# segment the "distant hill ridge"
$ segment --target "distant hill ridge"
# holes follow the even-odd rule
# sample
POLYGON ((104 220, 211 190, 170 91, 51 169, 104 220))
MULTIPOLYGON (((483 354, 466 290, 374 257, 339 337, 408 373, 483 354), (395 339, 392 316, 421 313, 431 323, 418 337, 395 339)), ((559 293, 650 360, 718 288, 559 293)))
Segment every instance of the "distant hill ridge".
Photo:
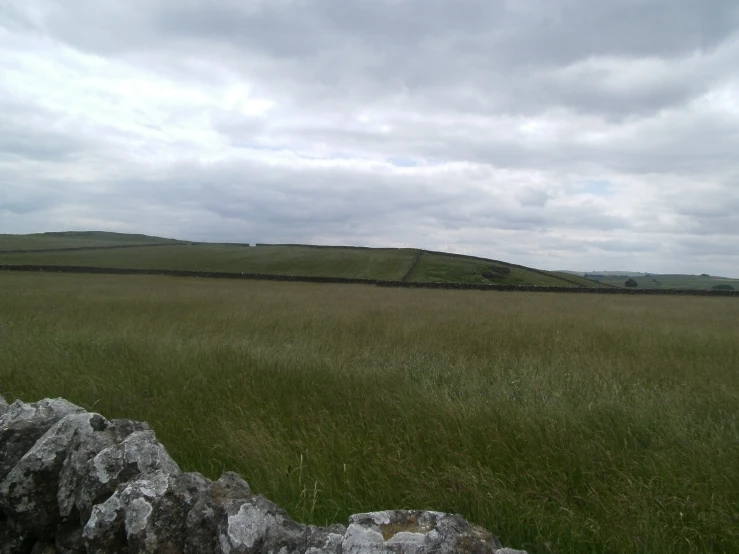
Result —
MULTIPOLYGON (((229 273, 389 281, 400 281, 410 283, 451 283, 471 285, 538 286, 576 288, 622 288, 625 281, 620 277, 603 276, 600 282, 575 272, 541 270, 499 260, 470 255, 409 248, 380 248, 345 246, 287 244, 258 244, 252 247, 245 243, 215 243, 186 241, 140 234, 97 231, 69 231, 19 235, 0 235, 0 265, 53 266, 229 273)), ((699 283, 675 288, 710 288, 716 285, 730 285, 737 280, 700 279, 699 283)), ((646 277, 636 277, 640 288, 674 288, 646 277)))

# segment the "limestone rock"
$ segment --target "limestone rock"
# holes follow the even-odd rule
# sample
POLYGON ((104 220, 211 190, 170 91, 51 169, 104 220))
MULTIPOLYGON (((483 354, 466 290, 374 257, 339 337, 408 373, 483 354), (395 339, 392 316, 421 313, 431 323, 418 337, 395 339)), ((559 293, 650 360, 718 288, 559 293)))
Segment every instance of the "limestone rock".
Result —
POLYGON ((5 471, 0 476, 0 554, 175 554, 526 554, 522 551, 503 548, 492 534, 458 516, 438 512, 398 510, 351 515, 348 528, 341 525, 318 527, 296 523, 280 507, 261 496, 253 494, 248 484, 235 473, 226 473, 215 483, 196 473, 182 473, 146 424, 127 420, 109 421, 97 414, 89 413, 63 400, 43 400, 33 405, 16 402, 9 406, 0 397, 0 470, 5 471))
POLYGON ((460 516, 437 512, 397 510, 352 515, 342 545, 342 554, 389 554, 393 553, 416 554, 493 554, 502 546, 494 536, 480 527, 470 524, 460 516))
POLYGON ((218 521, 224 517, 225 511, 224 505, 230 501, 247 500, 253 496, 249 486, 240 476, 232 472, 225 472, 218 481, 209 484, 205 491, 195 501, 192 508, 186 516, 185 524, 186 540, 184 548, 185 554, 197 554, 201 552, 216 552, 219 547, 218 538, 218 521))
POLYGON ((4 398, 4 397, 0 395, 0 416, 1 416, 7 412, 9 408, 9 406, 7 402, 4 398))
POLYGON ((225 505, 225 517, 220 519, 218 537, 221 550, 224 554, 255 554, 265 552, 304 553, 307 536, 306 527, 293 521, 282 509, 260 495, 244 501, 228 501, 225 505))
POLYGON ((83 413, 83 409, 63 399, 44 399, 32 405, 17 401, 10 405, 5 413, 0 416, 0 481, 4 480, 8 474, 23 456, 50 427, 67 415, 77 413, 83 413))
POLYGON ((75 413, 64 417, 52 426, 17 463, 0 485, 0 508, 17 527, 33 531, 35 536, 45 539, 52 539, 57 525, 61 522, 57 502, 57 492, 59 484, 59 475, 73 434, 77 432, 91 434, 98 427, 107 423, 101 415, 89 413, 75 413))
POLYGON ((7 521, 0 520, 0 554, 10 554, 29 553, 34 543, 33 537, 28 534, 21 531, 13 529, 7 521))
POLYGON ((95 433, 85 433, 77 430, 71 438, 70 445, 60 473, 57 497, 60 515, 64 518, 73 518, 83 525, 89 518, 93 505, 105 501, 109 496, 107 487, 83 487, 88 471, 88 465, 95 456, 105 449, 120 443, 134 432, 149 430, 148 424, 127 420, 113 420, 98 426, 95 433))
POLYGON ((54 544, 42 541, 38 541, 33 547, 30 554, 58 554, 57 550, 54 544))
MULTIPOLYGON (((175 474, 180 472, 179 468, 156 438, 152 430, 133 431, 121 442, 103 449, 87 462, 84 475, 80 476, 75 504, 80 514, 81 519, 85 521, 91 512, 93 506, 103 501, 114 493, 119 484, 134 480, 139 476, 160 470, 168 474, 175 474)), ((65 510, 70 507, 65 503, 65 510)))

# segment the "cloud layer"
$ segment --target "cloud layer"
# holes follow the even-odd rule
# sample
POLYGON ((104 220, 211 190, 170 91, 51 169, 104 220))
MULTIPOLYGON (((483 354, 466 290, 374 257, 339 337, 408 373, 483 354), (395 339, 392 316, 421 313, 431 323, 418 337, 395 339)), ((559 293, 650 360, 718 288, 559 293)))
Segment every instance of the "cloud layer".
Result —
POLYGON ((595 270, 623 269, 739 275, 739 4, 734 0, 263 0, 97 0, 8 0, 0 6, 0 233, 74 229, 137 231, 188 239, 410 246, 488 256, 538 267, 595 270))

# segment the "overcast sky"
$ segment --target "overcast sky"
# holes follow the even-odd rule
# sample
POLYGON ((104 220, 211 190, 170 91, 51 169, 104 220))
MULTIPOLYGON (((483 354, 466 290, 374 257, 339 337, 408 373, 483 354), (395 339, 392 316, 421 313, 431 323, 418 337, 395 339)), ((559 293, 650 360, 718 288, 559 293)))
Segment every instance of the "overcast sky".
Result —
POLYGON ((547 269, 620 270, 722 274, 739 278, 739 1, 725 0, 0 0, 0 234, 84 229, 138 232, 194 240, 407 246, 486 256, 547 269))

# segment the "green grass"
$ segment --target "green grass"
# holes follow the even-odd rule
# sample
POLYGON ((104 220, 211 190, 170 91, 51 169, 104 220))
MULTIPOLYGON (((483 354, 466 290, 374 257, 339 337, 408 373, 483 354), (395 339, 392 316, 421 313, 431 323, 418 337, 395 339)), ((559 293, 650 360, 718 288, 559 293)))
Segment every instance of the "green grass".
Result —
POLYGON ((601 282, 624 288, 625 283, 629 278, 634 279, 637 283, 639 288, 686 289, 710 289, 716 285, 727 284, 732 285, 735 290, 739 290, 739 279, 734 279, 708 276, 675 274, 654 274, 647 277, 645 276, 625 277, 609 276, 599 279, 601 282))
POLYGON ((13 254, 0 254, 0 263, 17 264, 39 264, 127 268, 171 269, 311 276, 323 276, 372 279, 397 279, 402 278, 417 252, 411 249, 316 248, 296 246, 270 246, 248 247, 232 245, 199 244, 151 248, 129 248, 125 249, 13 254))
POLYGON ((409 276, 408 281, 415 282, 450 282, 476 284, 496 284, 529 285, 570 287, 581 286, 594 287, 605 286, 589 280, 554 272, 539 271, 499 261, 469 257, 469 258, 446 255, 444 253, 424 251, 409 276), (510 274, 500 279, 490 280, 483 277, 483 272, 504 268, 509 270, 510 274))
POLYGON ((92 231, 80 231, 76 232, 42 233, 19 235, 0 234, 0 250, 51 249, 58 248, 104 246, 131 244, 142 244, 176 242, 176 240, 137 234, 129 234, 92 231))
POLYGON ((739 551, 739 302, 732 298, 625 297, 376 288, 371 286, 227 281, 159 277, 0 273, 0 392, 10 400, 62 396, 107 416, 146 419, 181 466, 216 478, 223 470, 238 470, 258 492, 285 506, 296 519, 318 523, 345 522, 349 513, 389 508, 433 509, 459 513, 497 533, 504 543, 532 553, 727 553, 739 551))
POLYGON ((612 285, 565 272, 555 271, 546 271, 550 274, 570 282, 575 286, 594 288, 612 288, 612 285))

